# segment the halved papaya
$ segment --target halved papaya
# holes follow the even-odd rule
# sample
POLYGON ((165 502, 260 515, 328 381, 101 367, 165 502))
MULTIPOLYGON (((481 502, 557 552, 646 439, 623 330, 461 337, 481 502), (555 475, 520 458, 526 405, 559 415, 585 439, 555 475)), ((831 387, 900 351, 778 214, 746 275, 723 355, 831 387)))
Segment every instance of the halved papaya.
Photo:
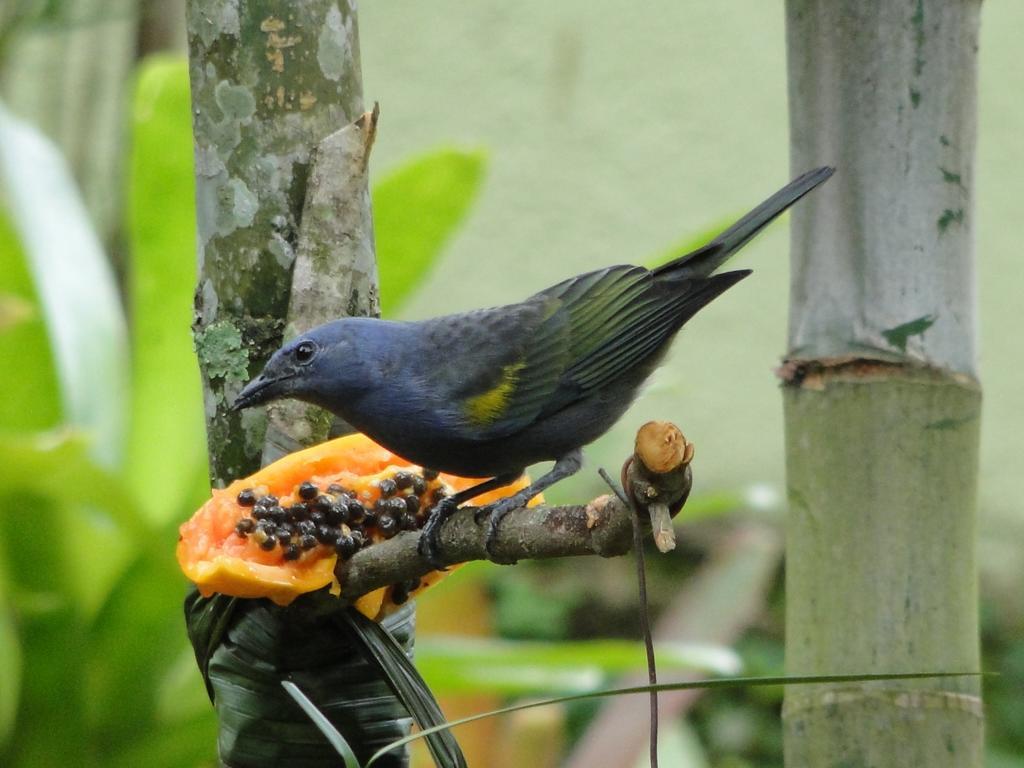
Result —
MULTIPOLYGON (((180 528, 176 554, 181 569, 205 597, 216 592, 246 598, 265 597, 286 606, 298 596, 334 583, 337 559, 351 557, 355 552, 404 530, 422 527, 430 509, 441 497, 481 482, 416 467, 361 434, 353 434, 293 453, 222 489, 214 489, 209 500, 180 528)), ((355 606, 369 618, 378 618, 443 577, 447 572, 432 572, 416 582, 384 587, 360 598, 355 606)), ((484 504, 527 486, 525 474, 516 484, 474 499, 473 504, 484 504)))

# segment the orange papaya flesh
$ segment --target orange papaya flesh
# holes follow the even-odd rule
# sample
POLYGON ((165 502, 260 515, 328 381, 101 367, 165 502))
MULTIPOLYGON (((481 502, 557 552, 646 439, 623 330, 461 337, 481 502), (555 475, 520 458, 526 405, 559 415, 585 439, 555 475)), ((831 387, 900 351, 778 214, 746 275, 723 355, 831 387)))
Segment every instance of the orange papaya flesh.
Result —
MULTIPOLYGON (((180 528, 176 554, 181 569, 205 597, 215 593, 251 598, 267 597, 279 605, 287 605, 300 595, 333 584, 338 589, 334 571, 339 558, 347 559, 359 550, 391 537, 400 531, 421 528, 431 507, 441 498, 481 481, 433 472, 411 464, 361 434, 353 434, 291 454, 247 477, 212 491, 210 499, 180 528)), ((355 606, 368 617, 378 619, 450 573, 434 571, 416 581, 381 588, 356 600, 355 606)), ((525 475, 516 484, 476 498, 473 504, 486 504, 528 485, 525 475)))

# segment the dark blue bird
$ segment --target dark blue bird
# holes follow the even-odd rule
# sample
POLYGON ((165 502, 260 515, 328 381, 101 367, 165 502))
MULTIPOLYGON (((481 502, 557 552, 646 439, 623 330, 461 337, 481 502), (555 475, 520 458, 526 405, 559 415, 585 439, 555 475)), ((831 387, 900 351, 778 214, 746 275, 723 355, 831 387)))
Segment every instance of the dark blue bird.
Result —
POLYGON ((572 277, 517 304, 444 316, 420 322, 398 322, 348 317, 319 326, 286 344, 271 357, 261 374, 242 390, 232 408, 243 408, 281 398, 297 398, 326 408, 392 451, 415 463, 457 475, 490 479, 445 500, 432 511, 421 540, 421 552, 436 563, 439 527, 458 505, 482 493, 511 483, 531 464, 554 459, 554 468, 527 488, 489 507, 489 546, 502 516, 558 481, 579 471, 583 447, 607 431, 620 417, 661 360, 675 334, 700 309, 751 272, 747 270, 711 274, 777 216, 832 175, 834 169, 823 167, 805 174, 777 192, 705 246, 652 270, 622 264, 572 277))

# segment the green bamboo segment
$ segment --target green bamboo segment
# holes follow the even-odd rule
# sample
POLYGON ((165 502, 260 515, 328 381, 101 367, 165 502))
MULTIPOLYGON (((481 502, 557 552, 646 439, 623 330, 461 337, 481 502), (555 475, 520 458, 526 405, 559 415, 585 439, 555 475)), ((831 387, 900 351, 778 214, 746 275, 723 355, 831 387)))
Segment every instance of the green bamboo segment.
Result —
MULTIPOLYGON (((894 370, 888 377, 834 374, 821 388, 784 388, 789 508, 787 551, 800 554, 787 560, 787 671, 791 674, 838 674, 858 671, 909 672, 926 669, 979 669, 974 519, 981 392, 967 382, 930 373, 894 370)), ((787 692, 784 712, 787 766, 972 766, 981 764, 981 703, 977 678, 951 678, 939 681, 828 685, 787 692)))

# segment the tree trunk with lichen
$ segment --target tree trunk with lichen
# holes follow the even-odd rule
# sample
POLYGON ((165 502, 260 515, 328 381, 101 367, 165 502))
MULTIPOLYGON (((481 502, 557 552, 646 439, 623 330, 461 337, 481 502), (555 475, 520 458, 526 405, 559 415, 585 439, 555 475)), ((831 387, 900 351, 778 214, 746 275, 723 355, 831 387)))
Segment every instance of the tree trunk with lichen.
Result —
MULTIPOLYGON (((212 481, 216 486, 254 471, 261 463, 267 419, 263 410, 230 413, 227 408, 246 380, 255 375, 284 338, 303 208, 313 153, 320 140, 350 123, 363 109, 355 10, 347 0, 310 0, 300 3, 277 0, 192 0, 187 9, 194 126, 199 263, 194 325, 195 343, 203 379, 212 481)), ((375 296, 368 290, 351 309, 356 313, 370 314, 375 296)), ((323 279, 341 279, 350 266, 336 266, 323 279)), ((330 309, 338 317, 349 309, 347 303, 330 309)), ((308 442, 316 442, 316 430, 309 431, 308 442)))
MULTIPOLYGON (((782 367, 790 515, 787 530, 787 671, 792 674, 883 673, 978 670, 979 662, 975 529, 980 401, 976 367, 972 208, 979 0, 919 0, 910 3, 852 0, 787 0, 792 167, 797 172, 826 162, 838 166, 834 179, 793 213, 793 269, 788 362, 782 367)), ((971 678, 789 688, 784 707, 786 765, 792 768, 839 766, 981 766, 983 755, 983 721, 978 681, 971 678)))
MULTIPOLYGON (((376 125, 376 112, 363 116, 355 5, 347 0, 190 0, 187 11, 195 150, 199 267, 193 331, 203 383, 212 485, 221 486, 286 452, 324 440, 332 423, 326 413, 310 406, 289 402, 267 409, 231 413, 228 408, 240 389, 288 337, 334 317, 377 314, 376 271, 366 166, 376 125)), ((338 754, 280 685, 292 679, 346 738, 360 759, 408 732, 410 718, 382 667, 369 654, 366 634, 344 619, 344 606, 325 612, 315 602, 299 600, 283 609, 263 601, 192 595, 186 600, 186 621, 219 721, 219 753, 222 763, 238 767, 338 765, 338 754)), ((380 622, 400 644, 399 653, 412 653, 415 614, 410 603, 380 622)), ((407 765, 407 752, 398 749, 379 763, 397 767, 407 765)))

